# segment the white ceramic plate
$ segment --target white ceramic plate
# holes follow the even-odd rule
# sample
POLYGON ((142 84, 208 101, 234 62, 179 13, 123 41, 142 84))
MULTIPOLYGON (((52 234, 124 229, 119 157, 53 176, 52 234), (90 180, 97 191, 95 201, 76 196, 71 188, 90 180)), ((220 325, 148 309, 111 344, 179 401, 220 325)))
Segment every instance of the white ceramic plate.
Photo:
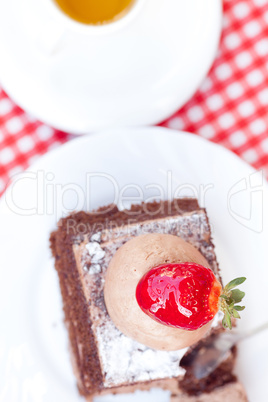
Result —
POLYGON ((51 17, 45 6, 46 1, 26 0, 0 0, 0 83, 17 104, 45 123, 68 132, 83 133, 108 127, 155 124, 168 117, 186 102, 194 93, 207 73, 215 56, 221 30, 222 8, 221 0, 145 0, 143 8, 131 23, 117 32, 108 35, 84 36, 79 33, 66 32, 58 51, 51 57, 40 51, 41 38, 52 30, 58 35, 56 23, 51 17))
MULTIPOLYGON (((123 207, 139 200, 139 193, 144 200, 162 193, 163 198, 171 198, 175 195, 196 195, 202 205, 206 207, 211 221, 217 254, 225 282, 237 276, 245 275, 248 279, 242 287, 247 293, 245 300, 247 308, 242 314, 241 328, 251 328, 264 322, 268 300, 267 284, 268 280, 267 262, 268 226, 268 189, 260 171, 256 172, 236 156, 223 148, 192 135, 159 128, 115 130, 101 134, 79 138, 46 155, 26 172, 18 176, 0 203, 0 268, 1 272, 0 291, 0 312, 1 316, 0 347, 0 401, 73 402, 80 400, 75 385, 67 348, 67 335, 62 322, 61 299, 56 275, 48 246, 48 236, 65 209, 95 208, 112 202, 118 189, 119 197, 116 201, 123 207)), ((251 402, 267 402, 268 354, 267 332, 243 342, 240 347, 237 371, 248 392, 251 402)), ((136 394, 114 398, 106 396, 102 401, 125 401, 168 402, 168 394, 158 389, 148 394, 136 394)))

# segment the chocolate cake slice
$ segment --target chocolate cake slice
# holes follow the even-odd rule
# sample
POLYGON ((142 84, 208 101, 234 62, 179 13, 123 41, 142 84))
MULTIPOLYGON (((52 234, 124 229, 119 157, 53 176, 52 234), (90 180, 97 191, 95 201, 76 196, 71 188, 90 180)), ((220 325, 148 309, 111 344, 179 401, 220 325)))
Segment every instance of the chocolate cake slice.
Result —
MULTIPOLYGON (((111 259, 119 247, 135 236, 150 233, 171 234, 182 238, 196 247, 207 260, 216 277, 221 280, 218 266, 211 237, 211 233, 206 211, 200 207, 195 199, 184 198, 171 201, 147 203, 132 206, 130 210, 119 211, 113 204, 92 213, 77 212, 61 220, 56 231, 51 236, 51 247, 55 260, 55 264, 59 277, 66 323, 69 335, 73 367, 80 393, 90 401, 94 396, 109 393, 131 392, 137 389, 145 390, 155 387, 171 390, 174 402, 178 398, 196 398, 196 394, 190 396, 189 387, 183 387, 183 379, 186 378, 187 369, 180 364, 188 349, 169 352, 151 349, 122 334, 114 325, 108 314, 104 301, 103 291, 106 271, 111 259)), ((237 384, 234 376, 223 382, 214 381, 216 389, 227 384, 237 384)), ((211 395, 214 391, 213 381, 208 389, 211 395)), ((217 317, 213 326, 217 326, 217 317)))

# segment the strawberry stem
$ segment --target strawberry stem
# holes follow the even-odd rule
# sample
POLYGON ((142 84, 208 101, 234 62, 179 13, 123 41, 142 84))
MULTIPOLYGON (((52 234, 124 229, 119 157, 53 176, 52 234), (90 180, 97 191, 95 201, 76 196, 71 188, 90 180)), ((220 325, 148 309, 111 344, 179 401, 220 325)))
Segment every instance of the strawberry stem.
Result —
POLYGON ((226 328, 232 329, 232 323, 231 318, 241 318, 238 312, 244 310, 246 306, 235 305, 241 302, 245 295, 246 294, 238 289, 234 289, 245 281, 247 279, 244 277, 240 277, 233 280, 227 284, 224 288, 220 297, 220 309, 224 314, 222 322, 223 327, 226 328))

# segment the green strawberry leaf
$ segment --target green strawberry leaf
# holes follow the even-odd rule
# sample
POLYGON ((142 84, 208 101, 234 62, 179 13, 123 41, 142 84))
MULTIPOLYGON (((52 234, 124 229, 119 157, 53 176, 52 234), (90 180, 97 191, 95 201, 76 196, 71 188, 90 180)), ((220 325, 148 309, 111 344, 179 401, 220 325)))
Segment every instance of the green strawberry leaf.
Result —
POLYGON ((235 289, 231 291, 231 295, 230 298, 232 298, 234 302, 234 303, 238 303, 244 298, 245 294, 245 292, 243 292, 238 289, 235 289))
POLYGON ((238 306, 234 306, 234 309, 237 311, 241 311, 245 309, 245 306, 241 306, 237 305, 238 306))
POLYGON ((225 286, 224 290, 228 291, 227 292, 243 283, 246 279, 245 277, 241 277, 237 278, 231 281, 225 286))
POLYGON ((227 303, 228 305, 228 311, 231 311, 233 308, 235 303, 234 300, 231 299, 231 302, 227 303))
POLYGON ((226 328, 232 329, 232 326, 230 314, 227 312, 226 312, 222 321, 223 327, 226 328))
POLYGON ((241 318, 238 312, 234 309, 232 311, 232 315, 235 319, 236 318, 240 319, 241 318))
POLYGON ((223 328, 227 328, 232 329, 232 322, 231 318, 233 317, 237 319, 241 318, 238 312, 244 310, 245 306, 234 305, 239 302, 245 297, 245 292, 239 290, 234 288, 246 280, 245 276, 240 278, 237 278, 227 284, 223 290, 223 292, 220 296, 220 310, 224 313, 224 317, 222 321, 223 328))

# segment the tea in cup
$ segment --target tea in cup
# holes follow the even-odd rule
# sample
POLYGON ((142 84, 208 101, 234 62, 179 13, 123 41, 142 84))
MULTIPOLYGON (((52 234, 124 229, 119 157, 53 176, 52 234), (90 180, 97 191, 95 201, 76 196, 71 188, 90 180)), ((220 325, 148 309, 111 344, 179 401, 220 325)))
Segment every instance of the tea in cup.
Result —
POLYGON ((107 24, 118 20, 125 16, 133 7, 137 0, 53 0, 60 10, 64 13, 70 18, 77 22, 90 25, 98 25, 107 24))

